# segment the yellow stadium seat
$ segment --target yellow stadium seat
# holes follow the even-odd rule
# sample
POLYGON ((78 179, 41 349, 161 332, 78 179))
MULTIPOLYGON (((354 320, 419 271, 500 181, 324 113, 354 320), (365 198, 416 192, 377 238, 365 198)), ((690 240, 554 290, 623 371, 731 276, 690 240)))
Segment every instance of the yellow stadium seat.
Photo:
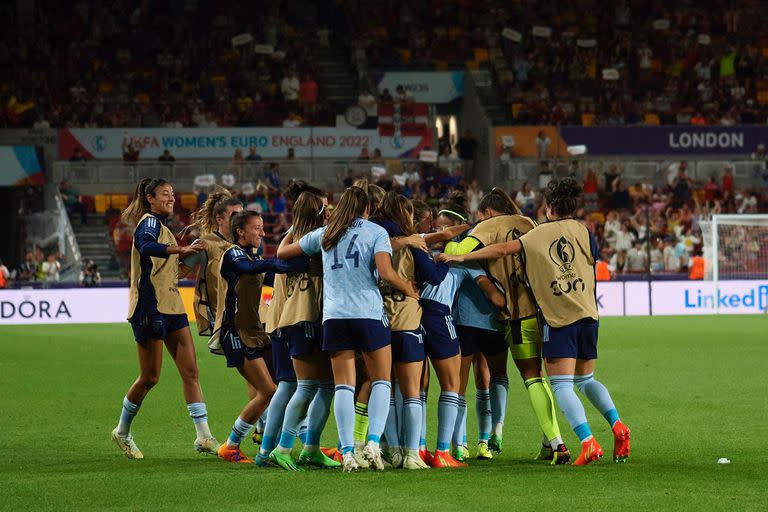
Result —
POLYGON ((644 115, 644 123, 647 125, 653 125, 657 126, 660 125, 660 119, 658 115, 654 113, 648 113, 644 115))
POLYGON ((187 209, 185 210, 193 211, 197 209, 197 197, 193 194, 185 193, 181 195, 181 204, 182 208, 187 209))
POLYGON ((106 212, 109 207, 110 202, 108 197, 103 194, 99 194, 94 197, 94 206, 96 213, 100 213, 102 214, 106 212))
POLYGON ((460 38, 462 36, 463 32, 461 27, 457 26, 451 26, 448 30, 448 37, 452 39, 460 38))
POLYGON ((768 91, 758 91, 757 96, 758 103, 761 105, 765 105, 768 104, 768 91))
POLYGON ((586 113, 581 115, 581 118, 582 126, 592 126, 595 116, 594 114, 586 113))
POLYGON ((128 206, 129 202, 129 197, 124 194, 112 194, 110 197, 110 208, 114 208, 122 210, 128 206))
POLYGON ((449 69, 449 65, 447 61, 443 60, 438 60, 436 61, 435 62, 435 69, 438 71, 446 71, 449 69))
POLYGON ((411 49, 407 49, 403 48, 404 49, 400 49, 401 56, 401 60, 405 63, 411 62, 412 54, 410 50, 411 49))
POLYGON ((591 221, 596 223, 603 224, 605 223, 605 215, 601 212, 593 212, 589 217, 591 221))
POLYGON ((489 59, 489 51, 485 48, 475 48, 474 51, 475 60, 479 62, 487 62, 489 59))
POLYGON ((517 119, 522 108, 522 103, 516 102, 517 103, 513 103, 511 107, 512 111, 512 115, 513 119, 517 119))
POLYGON ((472 61, 466 61, 465 65, 467 69, 471 71, 475 71, 479 70, 480 66, 478 62, 474 60, 470 60, 472 61))

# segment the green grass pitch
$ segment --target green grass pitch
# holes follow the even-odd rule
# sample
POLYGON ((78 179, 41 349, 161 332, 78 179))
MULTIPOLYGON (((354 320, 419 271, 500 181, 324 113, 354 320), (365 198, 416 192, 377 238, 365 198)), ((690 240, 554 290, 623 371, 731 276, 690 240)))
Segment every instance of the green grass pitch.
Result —
MULTIPOLYGON (((194 431, 183 401, 178 374, 167 356, 160 383, 149 395, 132 427, 146 458, 142 461, 126 460, 108 438, 119 414, 122 397, 138 369, 129 325, 0 327, 0 510, 305 510, 462 510, 726 510, 763 509, 768 495, 768 454, 764 442, 768 435, 768 319, 760 316, 605 318, 601 323, 598 377, 609 387, 623 419, 633 432, 632 459, 622 466, 609 461, 613 443, 607 423, 586 403, 589 420, 608 457, 590 468, 554 467, 531 461, 541 439, 523 386, 511 366, 504 452, 490 461, 471 460, 469 469, 346 474, 336 471, 313 471, 291 474, 278 470, 235 465, 193 452, 194 431), (717 465, 719 456, 733 460, 730 465, 717 465)), ((219 440, 224 440, 245 399, 245 385, 235 371, 225 369, 223 357, 209 355, 200 341, 198 355, 211 426, 219 440)), ((437 386, 430 392, 429 445, 435 441, 437 386)), ((468 439, 475 438, 474 389, 468 390, 468 439)), ((578 441, 561 415, 560 422, 567 444, 578 454, 578 441)), ((336 444, 333 415, 322 439, 326 445, 336 444)), ((249 440, 245 451, 255 452, 249 440)))

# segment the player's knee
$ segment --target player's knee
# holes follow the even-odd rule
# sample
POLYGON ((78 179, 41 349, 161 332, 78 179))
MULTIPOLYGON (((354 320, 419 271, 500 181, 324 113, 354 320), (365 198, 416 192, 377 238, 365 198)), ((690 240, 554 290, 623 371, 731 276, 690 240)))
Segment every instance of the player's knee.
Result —
POLYGON ((141 385, 147 390, 149 390, 156 386, 159 381, 160 376, 159 372, 149 372, 149 373, 141 375, 140 380, 141 385))
POLYGON ((196 365, 191 365, 179 370, 183 381, 188 382, 197 382, 199 377, 199 371, 196 365))

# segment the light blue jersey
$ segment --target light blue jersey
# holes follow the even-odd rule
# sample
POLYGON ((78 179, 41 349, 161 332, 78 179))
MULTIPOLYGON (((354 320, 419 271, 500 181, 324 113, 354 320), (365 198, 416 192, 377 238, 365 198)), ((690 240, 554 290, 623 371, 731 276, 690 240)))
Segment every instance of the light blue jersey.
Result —
POLYGON ((430 300, 448 307, 449 309, 453 304, 456 293, 464 282, 473 282, 476 278, 486 275, 484 271, 478 268, 474 268, 460 266, 456 267, 451 267, 445 278, 439 285, 433 286, 425 283, 420 294, 421 299, 430 300))
POLYGON ((331 319, 369 319, 380 320, 384 317, 383 300, 378 287, 378 277, 374 257, 376 253, 392 254, 390 239, 385 229, 369 221, 357 218, 329 252, 322 249, 322 239, 326 228, 322 227, 302 237, 299 243, 302 250, 308 255, 322 254, 323 270, 323 321, 331 319))
MULTIPOLYGON (((488 330, 499 331, 503 330, 503 325, 498 319, 499 309, 494 305, 490 301, 474 280, 471 282, 465 280, 460 287, 452 311, 452 315, 456 325, 471 327, 488 330)), ((479 269, 479 265, 467 265, 471 268, 475 268, 479 269)))

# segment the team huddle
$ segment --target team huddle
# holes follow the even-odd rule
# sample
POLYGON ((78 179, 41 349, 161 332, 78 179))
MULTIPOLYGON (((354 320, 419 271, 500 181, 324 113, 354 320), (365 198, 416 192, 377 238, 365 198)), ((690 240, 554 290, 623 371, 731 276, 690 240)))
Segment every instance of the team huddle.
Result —
POLYGON ((472 443, 477 459, 491 459, 503 449, 503 429, 509 383, 506 366, 510 352, 523 382, 542 433, 537 459, 554 464, 586 465, 601 458, 604 452, 592 433, 574 384, 608 421, 614 437, 613 460, 623 463, 630 455, 630 431, 622 421, 606 387, 594 378, 599 323, 595 289, 596 244, 586 227, 574 218, 582 188, 569 178, 550 183, 545 193, 548 221, 538 225, 523 215, 503 190, 495 189, 479 203, 479 223, 468 225, 466 200, 457 193, 437 212, 421 201, 414 201, 361 180, 346 190, 332 210, 321 190, 297 181, 287 192, 293 204, 293 223, 271 260, 258 255, 264 233, 263 219, 222 189, 211 194, 193 218, 202 235, 191 245, 180 247, 164 220, 174 209, 172 185, 161 179, 144 179, 137 187, 133 201, 123 213, 123 220, 136 226, 131 262, 129 319, 137 344, 141 372, 125 396, 118 426, 112 432, 112 439, 129 459, 144 458, 131 435, 131 424, 148 392, 158 382, 164 343, 181 375, 186 403, 196 429, 195 449, 229 461, 298 470, 305 465, 354 471, 359 469, 464 467, 471 455, 466 434, 467 390, 470 373, 474 374, 478 440, 472 443), (249 397, 224 444, 219 444, 209 429, 191 333, 176 282, 186 276, 196 276, 195 310, 198 334, 208 337, 208 348, 243 376, 249 397), (427 392, 439 385, 437 440, 432 452, 427 447, 427 392), (581 442, 580 453, 574 459, 562 439, 555 410, 555 401, 581 442), (337 426, 337 447, 323 448, 319 442, 332 408, 337 426), (250 436, 259 446, 258 456, 250 459, 239 447, 250 436), (261 301, 264 282, 273 282, 273 296, 267 305, 261 301), (292 453, 297 436, 303 444, 297 460, 292 453), (430 383, 430 365, 439 382, 430 383))

